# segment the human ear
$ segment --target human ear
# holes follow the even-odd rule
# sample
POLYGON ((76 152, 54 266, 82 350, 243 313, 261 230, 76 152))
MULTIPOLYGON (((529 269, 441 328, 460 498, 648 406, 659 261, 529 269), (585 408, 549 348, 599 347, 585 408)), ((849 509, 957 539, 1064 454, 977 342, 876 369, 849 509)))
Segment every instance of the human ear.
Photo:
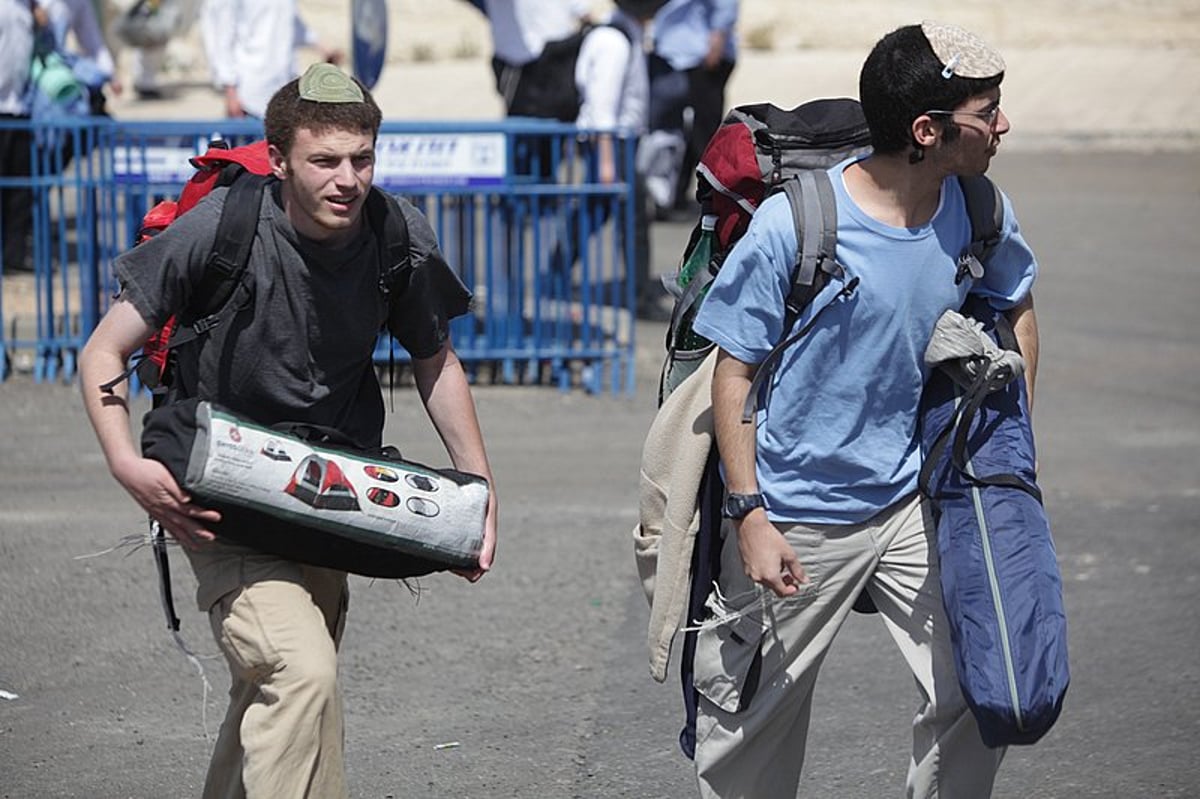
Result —
POLYGON ((940 124, 927 114, 922 114, 912 121, 911 131, 914 143, 923 148, 933 147, 941 136, 942 130, 940 124))
POLYGON ((279 148, 274 145, 268 145, 268 155, 269 163, 272 175, 281 180, 285 179, 288 175, 288 170, 286 156, 279 148))

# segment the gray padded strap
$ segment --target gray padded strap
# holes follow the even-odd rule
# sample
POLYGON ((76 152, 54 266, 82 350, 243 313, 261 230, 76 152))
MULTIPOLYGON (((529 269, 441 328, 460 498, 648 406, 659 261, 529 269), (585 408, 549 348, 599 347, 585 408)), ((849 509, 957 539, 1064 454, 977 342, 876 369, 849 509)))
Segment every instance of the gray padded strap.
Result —
POLYGON ((819 268, 837 275, 835 260, 837 227, 836 220, 836 201, 829 176, 825 170, 816 169, 799 171, 794 180, 785 181, 783 188, 791 206, 797 238, 797 268, 792 281, 795 286, 814 286, 819 268))

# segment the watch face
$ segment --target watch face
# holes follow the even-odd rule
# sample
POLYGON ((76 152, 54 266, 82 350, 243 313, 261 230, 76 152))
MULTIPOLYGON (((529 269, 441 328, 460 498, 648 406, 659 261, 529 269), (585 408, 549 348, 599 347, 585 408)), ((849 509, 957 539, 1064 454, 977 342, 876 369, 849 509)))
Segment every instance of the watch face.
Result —
POLYGON ((761 494, 744 495, 740 494, 731 494, 726 498, 724 506, 724 515, 731 519, 742 519, 755 508, 764 507, 764 502, 761 494))

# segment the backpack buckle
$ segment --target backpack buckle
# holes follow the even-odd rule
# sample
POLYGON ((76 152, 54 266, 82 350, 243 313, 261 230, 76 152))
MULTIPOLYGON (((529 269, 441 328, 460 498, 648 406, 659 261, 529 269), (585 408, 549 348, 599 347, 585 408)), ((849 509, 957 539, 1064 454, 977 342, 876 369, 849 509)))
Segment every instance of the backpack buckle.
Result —
POLYGON ((213 252, 208 259, 206 268, 212 269, 227 277, 235 274, 240 267, 226 258, 219 252, 213 252))
POLYGON ((206 333, 215 327, 220 323, 220 318, 219 314, 213 314, 201 318, 192 323, 191 327, 198 336, 206 333))
POLYGON ((974 254, 969 252, 963 254, 958 259, 958 263, 955 279, 955 284, 958 285, 969 275, 972 279, 977 280, 981 279, 984 275, 984 269, 982 264, 974 254))

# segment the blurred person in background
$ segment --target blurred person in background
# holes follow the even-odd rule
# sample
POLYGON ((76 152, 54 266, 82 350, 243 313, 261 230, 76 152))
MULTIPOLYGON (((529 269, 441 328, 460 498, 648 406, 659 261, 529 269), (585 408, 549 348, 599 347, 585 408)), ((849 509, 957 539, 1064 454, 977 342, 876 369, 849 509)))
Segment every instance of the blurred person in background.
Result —
MULTIPOLYGON (((0 120, 19 122, 29 120, 28 83, 33 50, 35 9, 28 0, 0 0, 0 120)), ((0 189, 0 238, 2 242, 3 273, 7 274, 33 269, 28 254, 28 238, 32 225, 32 191, 25 187, 0 189)), ((31 174, 31 133, 26 129, 0 129, 0 174, 13 179, 31 174)), ((46 18, 44 10, 36 10, 44 22, 46 18)))
POLYGON ((114 58, 104 37, 96 9, 91 0, 37 0, 46 12, 48 29, 52 34, 56 47, 61 51, 75 56, 74 70, 87 86, 89 93, 89 108, 91 114, 105 114, 106 100, 103 89, 106 85, 114 94, 120 95, 123 87, 116 75, 114 58))
POLYGON ((672 209, 690 209, 693 204, 688 194, 694 170, 707 143, 720 124, 725 110, 725 88, 734 69, 737 55, 735 28, 738 18, 739 0, 669 0, 655 15, 652 25, 653 42, 648 62, 650 84, 649 135, 645 149, 648 188, 659 216, 664 216, 672 209))
POLYGON ((581 25, 587 18, 589 3, 585 0, 472 0, 472 4, 484 11, 489 21, 493 42, 493 56, 492 63, 497 89, 504 101, 506 112, 511 108, 524 74, 523 68, 541 58, 547 44, 567 39, 579 31, 581 25))
POLYGON ((209 54, 214 83, 224 95, 225 111, 228 117, 263 117, 268 102, 274 92, 298 75, 296 51, 301 48, 314 48, 322 61, 339 65, 345 58, 341 50, 324 46, 317 35, 300 16, 296 0, 207 0, 202 18, 205 49, 209 54))

